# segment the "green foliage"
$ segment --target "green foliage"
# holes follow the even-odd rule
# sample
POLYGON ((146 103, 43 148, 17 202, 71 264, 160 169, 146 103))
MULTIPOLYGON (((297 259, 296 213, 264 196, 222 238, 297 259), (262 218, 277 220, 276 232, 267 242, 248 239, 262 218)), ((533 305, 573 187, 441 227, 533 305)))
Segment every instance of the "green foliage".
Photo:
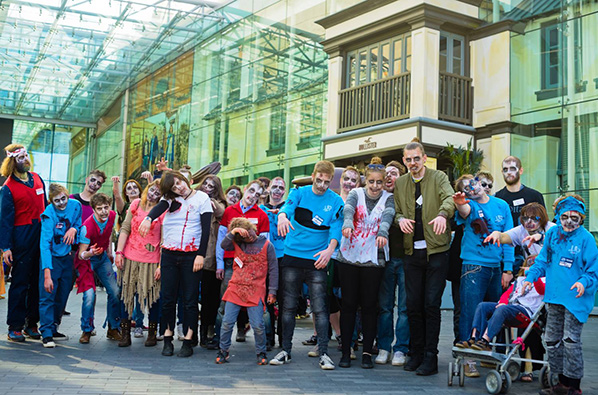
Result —
POLYGON ((455 180, 463 174, 470 174, 475 175, 480 170, 481 164, 484 158, 483 151, 477 149, 473 149, 473 137, 468 142, 465 149, 461 146, 457 147, 450 143, 441 151, 440 155, 446 158, 450 161, 452 166, 452 171, 448 174, 452 175, 452 180, 455 180))

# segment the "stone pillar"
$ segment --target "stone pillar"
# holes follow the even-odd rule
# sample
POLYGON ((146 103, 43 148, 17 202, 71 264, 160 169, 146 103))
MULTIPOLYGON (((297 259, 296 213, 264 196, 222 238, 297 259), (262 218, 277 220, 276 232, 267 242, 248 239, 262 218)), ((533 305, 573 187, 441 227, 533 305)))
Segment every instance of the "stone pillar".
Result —
POLYGON ((410 93, 410 118, 423 117, 434 119, 438 119, 439 99, 439 54, 440 34, 439 30, 431 27, 424 26, 412 30, 411 84, 410 93))
POLYGON ((343 66, 343 60, 340 54, 330 54, 328 66, 328 97, 327 120, 326 136, 331 136, 336 135, 339 127, 339 93, 342 88, 343 66))

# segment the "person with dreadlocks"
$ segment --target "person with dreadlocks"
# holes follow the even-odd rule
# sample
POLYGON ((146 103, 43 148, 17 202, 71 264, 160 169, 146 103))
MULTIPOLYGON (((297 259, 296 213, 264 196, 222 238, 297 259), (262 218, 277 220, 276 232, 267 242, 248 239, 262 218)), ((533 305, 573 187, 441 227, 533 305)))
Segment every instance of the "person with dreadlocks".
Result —
POLYGON ((557 225, 547 231, 545 237, 540 234, 528 236, 526 241, 540 242, 544 238, 544 246, 536 258, 535 263, 528 271, 524 289, 529 289, 539 277, 546 276, 545 301, 548 313, 546 324, 545 338, 551 372, 558 375, 559 381, 556 386, 542 390, 539 394, 548 395, 568 394, 573 395, 581 394, 580 383, 583 376, 583 359, 581 337, 583 326, 593 308, 595 294, 598 287, 598 251, 593 235, 582 226, 586 213, 585 203, 578 194, 557 199, 556 204, 557 225))
POLYGON ((1 175, 8 178, 0 192, 0 248, 3 252, 4 263, 11 267, 12 281, 8 296, 8 309, 7 320, 9 341, 24 342, 25 336, 35 339, 40 339, 41 335, 37 327, 39 319, 39 274, 41 222, 40 217, 44 210, 47 202, 44 183, 39 175, 31 171, 31 162, 26 148, 19 144, 11 144, 5 147, 6 155, 0 170, 1 175))

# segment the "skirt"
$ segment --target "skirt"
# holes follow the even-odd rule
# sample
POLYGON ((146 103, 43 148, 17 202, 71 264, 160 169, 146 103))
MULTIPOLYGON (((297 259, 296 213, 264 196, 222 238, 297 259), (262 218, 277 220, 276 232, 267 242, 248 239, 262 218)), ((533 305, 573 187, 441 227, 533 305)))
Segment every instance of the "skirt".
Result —
POLYGON ((142 311, 148 313, 150 307, 159 300, 160 294, 161 284, 160 280, 156 281, 154 277, 155 272, 158 267, 158 263, 145 263, 131 260, 124 258, 124 269, 117 272, 118 283, 121 288, 121 298, 131 320, 135 302, 135 294, 137 294, 142 311))

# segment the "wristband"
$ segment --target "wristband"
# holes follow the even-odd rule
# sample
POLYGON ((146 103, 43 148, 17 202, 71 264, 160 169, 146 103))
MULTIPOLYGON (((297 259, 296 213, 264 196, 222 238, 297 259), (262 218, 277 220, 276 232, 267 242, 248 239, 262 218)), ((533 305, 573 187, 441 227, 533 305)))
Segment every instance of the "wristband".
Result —
POLYGON ((123 252, 121 251, 116 251, 115 254, 118 255, 123 255, 123 252))
POLYGON ((83 251, 79 254, 79 258, 82 260, 87 260, 90 258, 86 258, 82 255, 87 251, 83 251))
POLYGON ((152 218, 150 216, 146 216, 144 219, 145 220, 150 220, 148 221, 152 222, 152 218))

